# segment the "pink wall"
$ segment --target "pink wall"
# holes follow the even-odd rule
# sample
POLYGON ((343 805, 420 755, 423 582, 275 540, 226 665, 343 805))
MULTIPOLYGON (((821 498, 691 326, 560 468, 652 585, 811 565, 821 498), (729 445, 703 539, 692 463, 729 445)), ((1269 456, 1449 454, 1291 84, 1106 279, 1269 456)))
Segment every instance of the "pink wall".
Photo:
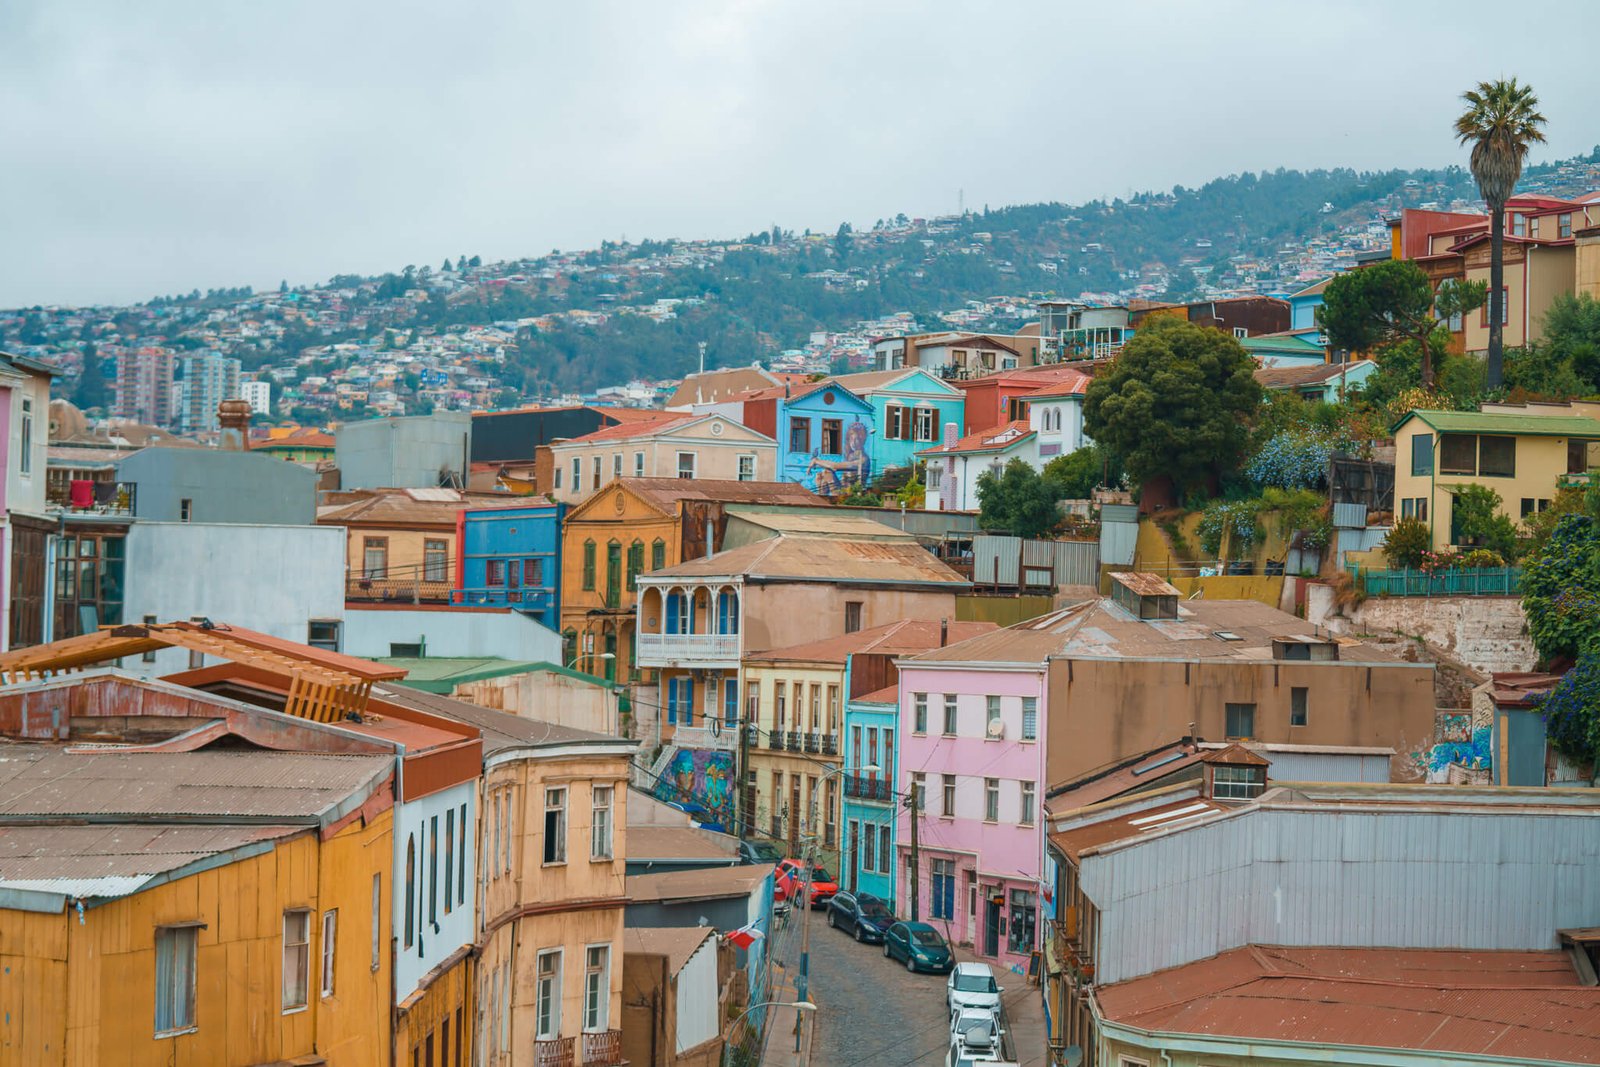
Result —
MULTIPOLYGON (((1043 845, 1042 801, 1046 718, 1044 669, 919 667, 902 662, 899 680, 899 734, 902 745, 899 788, 903 793, 913 789, 913 772, 925 772, 927 810, 921 813, 918 844, 923 852, 919 891, 921 920, 933 922, 931 865, 936 858, 952 860, 956 874, 952 919, 935 922, 952 941, 971 943, 983 957, 989 896, 1000 895, 1008 901, 999 914, 1006 929, 1000 935, 996 961, 1012 967, 1025 962, 1028 953, 1008 951, 1011 890, 1037 893, 1043 845), (999 696, 1004 739, 987 738, 988 696, 999 696), (1036 700, 1035 738, 1023 740, 1023 703, 1025 696, 1036 700), (956 777, 955 815, 943 816, 943 774, 956 777), (915 694, 928 693, 927 733, 915 733, 915 694), (956 737, 944 736, 944 697, 956 695, 956 737), (988 778, 998 779, 999 818, 991 822, 986 818, 988 778), (1031 822, 1023 822, 1023 782, 1032 784, 1031 822), (977 889, 977 910, 973 911, 973 888, 977 889)), ((896 834, 901 857, 896 879, 900 913, 909 916, 909 879, 904 877, 910 839, 910 818, 903 808, 896 834)), ((1037 945, 1045 911, 1040 902, 1031 947, 1037 945)))

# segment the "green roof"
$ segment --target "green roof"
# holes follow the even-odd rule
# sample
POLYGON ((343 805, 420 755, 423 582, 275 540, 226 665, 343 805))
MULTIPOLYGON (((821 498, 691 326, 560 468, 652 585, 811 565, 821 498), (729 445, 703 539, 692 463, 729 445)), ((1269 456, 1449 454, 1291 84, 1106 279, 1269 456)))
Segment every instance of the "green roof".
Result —
POLYGON ((1600 437, 1600 420, 1581 416, 1568 416, 1448 411, 1416 409, 1403 416, 1391 429, 1391 433, 1397 432, 1409 419, 1418 418, 1441 433, 1485 433, 1527 436, 1600 437))
POLYGON ((378 657, 377 662, 406 669, 408 675, 397 684, 440 695, 449 695, 457 685, 514 674, 541 672, 551 672, 564 675, 583 682, 610 689, 612 684, 602 678, 544 661, 517 661, 494 657, 378 657))
POLYGON ((1324 347, 1309 337, 1295 334, 1278 334, 1280 335, 1252 336, 1239 339, 1241 345, 1250 350, 1263 350, 1289 352, 1311 356, 1322 356, 1325 352, 1324 347))

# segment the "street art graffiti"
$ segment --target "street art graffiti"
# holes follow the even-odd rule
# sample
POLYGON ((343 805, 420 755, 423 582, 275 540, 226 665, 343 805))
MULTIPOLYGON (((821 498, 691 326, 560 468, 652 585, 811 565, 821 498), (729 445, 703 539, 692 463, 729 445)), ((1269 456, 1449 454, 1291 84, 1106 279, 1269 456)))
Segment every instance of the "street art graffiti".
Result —
POLYGON ((731 787, 733 772, 732 754, 728 752, 691 749, 680 749, 675 752, 655 786, 654 795, 662 801, 699 805, 709 812, 713 820, 730 827, 733 822, 733 812, 731 787))
POLYGON ((870 478, 871 466, 867 451, 869 428, 858 416, 844 431, 843 454, 841 459, 826 459, 814 450, 804 470, 800 483, 821 496, 837 495, 853 485, 866 485, 870 478))
POLYGON ((1448 740, 1437 743, 1418 755, 1428 782, 1445 782, 1450 780, 1450 769, 1452 764, 1465 772, 1480 772, 1479 777, 1486 775, 1492 768, 1491 729, 1486 726, 1471 730, 1471 740, 1448 740))

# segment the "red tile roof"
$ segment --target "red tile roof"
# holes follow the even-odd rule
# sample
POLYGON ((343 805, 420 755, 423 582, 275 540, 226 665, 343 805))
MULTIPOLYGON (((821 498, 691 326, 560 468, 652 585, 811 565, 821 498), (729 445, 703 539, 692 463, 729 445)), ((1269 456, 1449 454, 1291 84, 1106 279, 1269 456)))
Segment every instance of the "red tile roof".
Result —
POLYGON ((997 452, 1006 450, 1034 435, 1033 431, 1026 420, 1018 420, 987 429, 960 439, 951 446, 941 445, 917 452, 917 456, 931 456, 947 454, 997 452), (1017 431, 1015 436, 1003 441, 996 441, 1009 431, 1017 431))
POLYGON ((1148 1031, 1333 1046, 1404 1048, 1450 1054, 1600 1063, 1600 987, 1581 986, 1571 963, 1561 951, 1510 951, 1248 946, 1189 964, 1100 988, 1095 995, 1100 1015, 1108 1021, 1148 1031))
POLYGON ((600 428, 587 434, 572 438, 560 443, 591 443, 612 440, 622 440, 652 435, 667 427, 699 416, 684 412, 662 412, 653 413, 657 417, 646 419, 633 419, 614 425, 600 428))
POLYGON ((1059 381, 1024 395, 1019 399, 1030 400, 1069 396, 1080 396, 1085 394, 1092 379, 1081 372, 1074 370, 1071 377, 1064 377, 1059 381))

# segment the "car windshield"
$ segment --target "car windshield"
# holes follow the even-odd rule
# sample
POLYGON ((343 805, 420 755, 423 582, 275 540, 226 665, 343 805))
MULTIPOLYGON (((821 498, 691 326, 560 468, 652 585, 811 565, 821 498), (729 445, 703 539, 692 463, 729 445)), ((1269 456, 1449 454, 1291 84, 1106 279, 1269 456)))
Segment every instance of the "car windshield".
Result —
POLYGON ((812 869, 811 877, 813 881, 825 882, 833 880, 831 875, 823 867, 817 866, 812 869))
POLYGON ((934 946, 942 946, 943 942, 941 937, 936 931, 929 929, 916 929, 911 931, 912 939, 921 945, 934 946))
POLYGON ((862 915, 870 919, 892 920, 892 914, 882 902, 874 899, 860 901, 860 910, 862 915))
POLYGON ((962 974, 958 973, 954 982, 954 987, 957 991, 975 993, 995 993, 997 989, 996 984, 992 976, 979 974, 962 974))
POLYGON ((783 858, 782 851, 775 846, 767 843, 755 843, 750 846, 752 854, 761 861, 776 862, 783 858))

